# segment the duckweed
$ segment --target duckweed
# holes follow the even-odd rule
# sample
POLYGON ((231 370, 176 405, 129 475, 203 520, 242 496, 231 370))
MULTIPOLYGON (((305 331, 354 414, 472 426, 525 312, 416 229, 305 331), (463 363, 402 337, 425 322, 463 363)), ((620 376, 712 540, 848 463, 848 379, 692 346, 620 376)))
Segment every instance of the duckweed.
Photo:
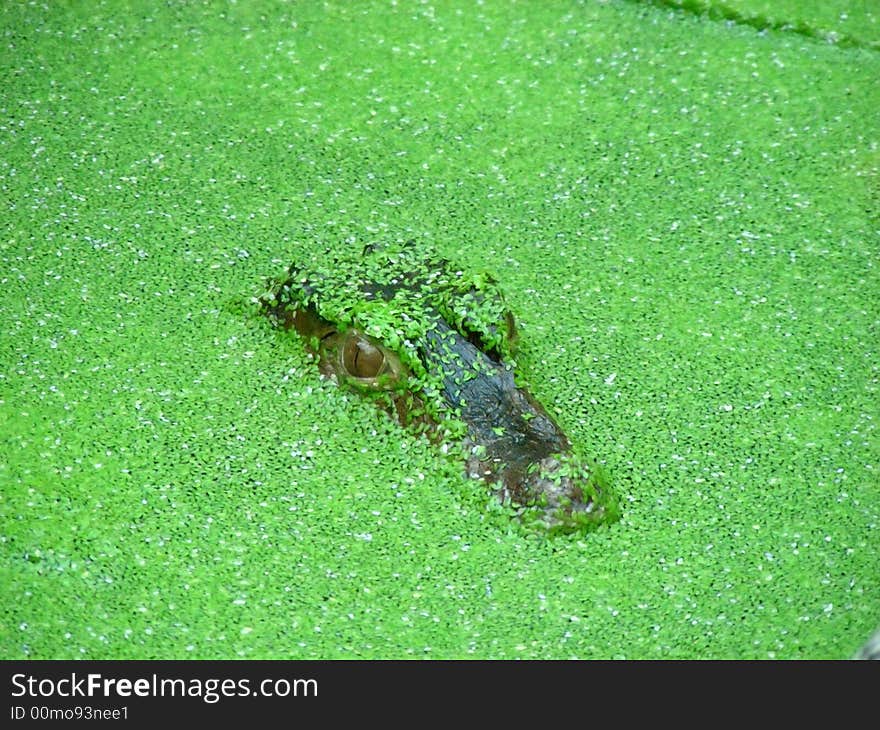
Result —
MULTIPOLYGON (((0 7, 0 313, 0 655, 5 658, 842 658, 851 656, 880 621, 877 458, 878 62, 875 27, 864 3, 828 2, 830 20, 811 20, 805 3, 773 3, 774 25, 764 27, 642 2, 442 3, 150 3, 132 0, 123 14, 114 3, 3 3, 0 7), (329 244, 341 256, 377 239, 425 241, 470 270, 493 270, 522 326, 517 360, 537 397, 613 479, 624 504, 620 521, 585 538, 535 539, 511 527, 510 506, 482 499, 452 463, 349 391, 321 380, 297 336, 285 342, 244 301, 292 260, 318 262, 329 244), (787 19, 842 33, 861 42, 846 44, 784 29, 787 19)), ((723 6, 761 15, 767 3, 728 0, 723 6)))

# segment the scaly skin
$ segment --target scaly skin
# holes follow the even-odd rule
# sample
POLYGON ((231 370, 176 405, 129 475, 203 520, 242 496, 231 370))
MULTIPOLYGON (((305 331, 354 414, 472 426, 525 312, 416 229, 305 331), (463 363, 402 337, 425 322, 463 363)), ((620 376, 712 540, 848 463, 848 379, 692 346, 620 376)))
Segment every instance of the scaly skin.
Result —
POLYGON ((593 467, 573 453, 571 443, 553 419, 526 389, 515 384, 513 354, 517 336, 514 319, 495 281, 486 274, 466 275, 431 249, 410 243, 402 246, 369 246, 361 252, 344 254, 330 252, 313 266, 292 265, 262 299, 263 308, 280 327, 296 329, 318 357, 320 372, 354 388, 383 407, 403 424, 442 442, 454 441, 461 446, 468 474, 489 483, 498 497, 516 506, 522 522, 549 533, 585 531, 618 518, 617 502, 593 467))

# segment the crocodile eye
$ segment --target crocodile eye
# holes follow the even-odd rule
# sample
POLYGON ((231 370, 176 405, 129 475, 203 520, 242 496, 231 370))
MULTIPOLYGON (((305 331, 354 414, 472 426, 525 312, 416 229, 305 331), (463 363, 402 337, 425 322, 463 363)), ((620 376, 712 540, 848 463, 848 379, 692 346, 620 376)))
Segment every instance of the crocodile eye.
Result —
POLYGON ((376 340, 353 329, 341 334, 334 334, 323 346, 330 359, 331 366, 337 377, 356 387, 372 390, 392 390, 406 373, 406 369, 397 354, 376 340))
POLYGON ((381 374, 385 368, 386 358, 383 352, 365 339, 357 335, 353 335, 345 341, 342 352, 342 365, 348 374, 357 378, 374 378, 381 374))

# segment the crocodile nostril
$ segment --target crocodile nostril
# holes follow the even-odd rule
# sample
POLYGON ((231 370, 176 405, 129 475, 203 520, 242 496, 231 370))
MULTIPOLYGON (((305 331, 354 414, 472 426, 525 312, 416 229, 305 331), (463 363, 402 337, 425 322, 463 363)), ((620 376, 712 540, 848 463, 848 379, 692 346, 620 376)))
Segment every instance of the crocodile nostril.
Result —
POLYGON ((350 376, 361 378, 373 378, 378 376, 382 371, 385 361, 385 357, 381 350, 374 346, 365 339, 355 335, 346 340, 342 355, 343 366, 350 376))

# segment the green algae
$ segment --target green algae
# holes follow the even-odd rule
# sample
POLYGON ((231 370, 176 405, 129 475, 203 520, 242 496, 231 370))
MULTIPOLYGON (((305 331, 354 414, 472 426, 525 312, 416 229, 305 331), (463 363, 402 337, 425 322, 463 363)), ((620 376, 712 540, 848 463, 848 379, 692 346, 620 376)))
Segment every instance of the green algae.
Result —
POLYGON ((0 653, 4 658, 367 657, 827 658, 851 656, 880 618, 877 456, 877 54, 873 50, 630 3, 452 4, 57 4, 47 8, 18 2, 2 6, 0 165, 1 288, 0 653), (535 540, 510 529, 505 508, 486 503, 447 461, 352 394, 320 381, 303 347, 227 306, 291 261, 320 255, 328 241, 363 242, 379 237, 425 240, 469 267, 493 270, 521 324, 519 360, 536 394, 576 442, 590 444, 625 498, 621 522, 586 539, 535 540))

